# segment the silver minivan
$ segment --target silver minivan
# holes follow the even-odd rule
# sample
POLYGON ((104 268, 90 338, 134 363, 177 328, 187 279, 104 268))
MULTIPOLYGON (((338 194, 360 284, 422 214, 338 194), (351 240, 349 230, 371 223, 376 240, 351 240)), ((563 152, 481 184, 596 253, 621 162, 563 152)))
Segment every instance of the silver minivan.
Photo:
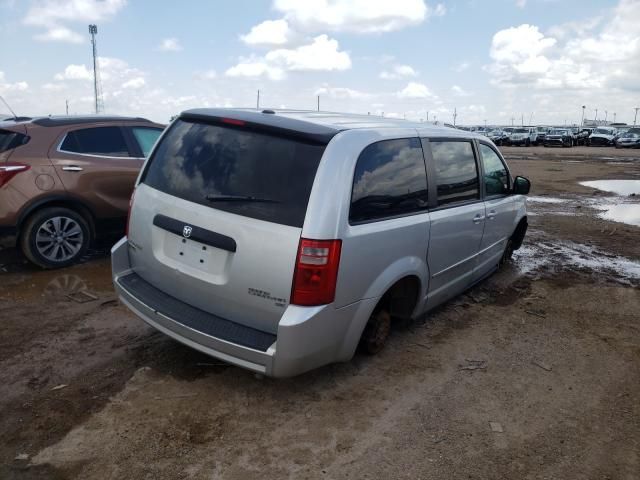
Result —
POLYGON ((113 282, 121 300, 148 324, 184 344, 225 361, 273 377, 292 376, 329 363, 350 360, 359 344, 371 354, 382 348, 394 319, 414 319, 488 276, 521 245, 527 228, 526 195, 531 185, 524 177, 512 177, 499 151, 488 138, 470 132, 379 117, 317 112, 258 110, 196 109, 183 112, 160 137, 140 174, 131 202, 127 233, 112 249, 113 282))

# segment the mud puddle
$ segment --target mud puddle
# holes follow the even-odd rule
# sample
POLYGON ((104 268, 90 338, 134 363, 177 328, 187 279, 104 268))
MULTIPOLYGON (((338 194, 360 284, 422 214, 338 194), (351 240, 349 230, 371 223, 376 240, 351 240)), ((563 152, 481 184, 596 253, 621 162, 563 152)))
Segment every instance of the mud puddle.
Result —
POLYGON ((515 263, 520 273, 537 278, 568 271, 588 271, 594 273, 603 278, 627 285, 640 285, 640 262, 612 254, 588 245, 567 241, 551 241, 544 238, 522 246, 518 251, 514 252, 515 263))
POLYGON ((603 191, 614 193, 621 196, 640 195, 640 180, 596 180, 594 181, 589 181, 579 182, 581 185, 603 191))

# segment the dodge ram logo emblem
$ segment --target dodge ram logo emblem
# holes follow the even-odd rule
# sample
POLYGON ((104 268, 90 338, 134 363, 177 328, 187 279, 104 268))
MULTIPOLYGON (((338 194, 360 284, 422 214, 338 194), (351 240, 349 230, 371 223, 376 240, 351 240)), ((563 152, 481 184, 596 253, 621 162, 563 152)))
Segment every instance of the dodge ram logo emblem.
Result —
POLYGON ((183 229, 183 235, 185 238, 189 238, 191 236, 192 232, 192 227, 190 226, 184 226, 183 229))

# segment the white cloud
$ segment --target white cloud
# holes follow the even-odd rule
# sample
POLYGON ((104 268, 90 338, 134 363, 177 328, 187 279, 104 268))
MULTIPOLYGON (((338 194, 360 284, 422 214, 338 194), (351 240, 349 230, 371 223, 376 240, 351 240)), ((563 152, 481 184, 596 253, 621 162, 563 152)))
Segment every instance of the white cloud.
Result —
POLYGON ((436 95, 431 92, 429 88, 425 85, 421 83, 413 82, 409 82, 405 88, 395 94, 400 98, 436 98, 436 95))
POLYGON ((286 20, 300 31, 308 31, 315 32, 326 31, 364 33, 370 33, 389 32, 420 24, 433 12, 422 0, 398 0, 392 1, 382 0, 275 0, 274 8, 283 13, 286 20))
POLYGON ((70 64, 65 68, 64 72, 56 74, 54 77, 55 80, 93 80, 93 72, 88 69, 85 65, 80 65, 70 64))
POLYGON ((13 92, 20 92, 28 90, 29 86, 27 82, 23 81, 16 82, 12 83, 6 81, 4 72, 0 71, 0 94, 8 93, 13 92))
POLYGON ((327 35, 319 35, 313 39, 311 44, 301 46, 294 49, 279 49, 268 52, 265 57, 268 62, 283 65, 286 70, 295 71, 311 71, 316 70, 321 71, 344 70, 351 68, 351 60, 349 54, 343 51, 339 51, 339 45, 337 41, 328 37, 327 35))
POLYGON ((516 6, 521 9, 525 8, 527 1, 528 0, 516 0, 516 6))
POLYGON ((397 79, 405 77, 415 77, 417 74, 415 70, 411 66, 407 65, 395 65, 391 71, 382 71, 379 76, 382 79, 397 79))
POLYGON ((436 16, 440 17, 443 16, 447 13, 446 6, 443 4, 437 4, 433 12, 433 15, 436 16))
POLYGON ((238 64, 230 68, 224 73, 228 76, 239 76, 256 77, 265 76, 273 80, 278 80, 284 78, 287 71, 339 71, 351 68, 351 60, 348 52, 340 51, 338 42, 324 35, 319 35, 313 39, 312 43, 291 49, 282 48, 269 51, 264 57, 251 57, 247 59, 241 59, 238 64))
POLYGON ((217 78, 217 73, 214 69, 210 69, 202 72, 197 72, 195 73, 194 78, 201 80, 212 80, 217 78))
POLYGON ((457 85, 452 85, 451 90, 454 96, 460 97, 464 97, 471 96, 472 94, 461 87, 457 85))
POLYGON ((178 39, 174 37, 169 38, 164 38, 158 47, 158 50, 168 52, 175 52, 180 51, 183 49, 178 39))
POLYGON ((61 27, 53 27, 47 30, 43 33, 35 35, 34 38, 39 41, 47 42, 54 41, 78 44, 84 42, 85 38, 81 35, 65 27, 59 26, 61 27))
POLYGON ((122 84, 122 88, 127 89, 137 89, 143 87, 146 83, 144 78, 142 77, 135 77, 127 81, 122 84))
POLYGON ((272 80, 280 80, 285 77, 285 73, 281 68, 272 66, 266 63, 265 59, 250 58, 248 59, 241 59, 239 63, 232 67, 226 70, 225 75, 231 77, 260 77, 264 76, 272 80))
POLYGON ((471 65, 469 62, 463 61, 453 67, 453 70, 459 73, 463 72, 469 69, 471 65))
POLYGON ((327 96, 333 99, 345 99, 366 100, 371 98, 374 96, 372 94, 348 88, 344 87, 332 87, 325 85, 315 91, 314 96, 327 96))
POLYGON ((615 87, 630 91, 638 91, 637 74, 640 69, 640 21, 640 3, 636 0, 621 0, 608 20, 591 22, 581 27, 571 23, 551 28, 554 36, 545 36, 538 27, 526 24, 500 31, 494 35, 490 52, 493 63, 486 68, 492 75, 492 83, 501 86, 532 86, 539 89, 574 89, 578 90, 601 89, 615 87))
POLYGON ((267 20, 253 27, 249 33, 240 37, 243 42, 251 46, 265 46, 272 47, 286 45, 291 39, 293 34, 287 21, 282 18, 277 20, 267 20))
POLYGON ((23 20, 24 24, 45 29, 44 33, 36 34, 35 39, 42 41, 56 41, 74 43, 80 43, 83 38, 80 34, 71 30, 64 25, 68 23, 81 23, 85 24, 108 20, 117 14, 126 4, 128 0, 36 0, 29 8, 23 20))

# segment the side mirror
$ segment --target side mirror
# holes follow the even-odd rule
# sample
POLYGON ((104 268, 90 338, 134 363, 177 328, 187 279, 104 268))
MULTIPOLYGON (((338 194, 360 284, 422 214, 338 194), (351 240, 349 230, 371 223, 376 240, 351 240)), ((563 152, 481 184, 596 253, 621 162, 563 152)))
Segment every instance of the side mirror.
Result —
POLYGON ((530 192, 531 185, 530 181, 526 178, 521 176, 517 176, 514 180, 513 193, 521 195, 526 195, 530 192))

